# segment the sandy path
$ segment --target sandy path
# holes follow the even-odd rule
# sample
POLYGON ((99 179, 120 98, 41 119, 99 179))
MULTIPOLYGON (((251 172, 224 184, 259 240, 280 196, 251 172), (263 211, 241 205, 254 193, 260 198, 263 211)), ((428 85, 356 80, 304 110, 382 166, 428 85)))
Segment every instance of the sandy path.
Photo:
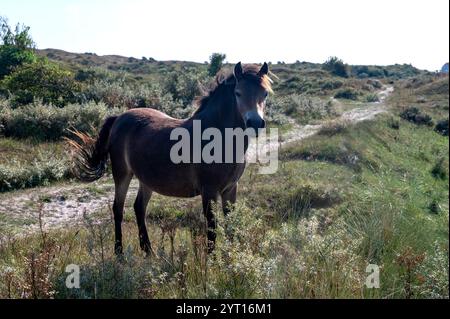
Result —
MULTIPOLYGON (((384 88, 382 91, 378 92, 379 102, 367 103, 362 107, 355 108, 344 113, 332 121, 346 121, 352 123, 356 123, 374 118, 378 114, 386 112, 385 99, 393 92, 394 88, 389 86, 384 88)), ((261 151, 267 153, 276 148, 276 147, 281 148, 287 144, 307 138, 317 133, 322 128, 324 124, 296 126, 291 130, 282 136, 282 140, 278 142, 271 142, 264 145, 261 151)), ((256 145, 252 143, 247 152, 247 159, 254 162, 256 155, 256 145)), ((341 103, 337 101, 336 103, 341 103)))
MULTIPOLYGON (((48 187, 43 187, 0 194, 0 224, 7 225, 15 225, 16 229, 28 231, 33 231, 37 229, 39 212, 41 212, 42 219, 46 228, 64 227, 78 223, 82 220, 84 212, 93 213, 109 208, 113 200, 114 186, 110 178, 106 177, 91 184, 72 183, 55 185, 48 187)), ((377 115, 386 111, 384 102, 387 96, 393 91, 393 87, 385 87, 379 94, 380 101, 375 103, 368 103, 361 107, 343 113, 337 120, 344 120, 353 123, 371 119, 377 115)), ((324 124, 311 125, 297 126, 283 136, 281 142, 268 143, 265 147, 266 151, 283 146, 289 143, 307 138, 317 133, 324 124)), ((133 199, 137 193, 138 185, 137 181, 133 179, 127 199, 133 199)), ((255 158, 256 150, 254 145, 248 149, 248 159, 255 158)))

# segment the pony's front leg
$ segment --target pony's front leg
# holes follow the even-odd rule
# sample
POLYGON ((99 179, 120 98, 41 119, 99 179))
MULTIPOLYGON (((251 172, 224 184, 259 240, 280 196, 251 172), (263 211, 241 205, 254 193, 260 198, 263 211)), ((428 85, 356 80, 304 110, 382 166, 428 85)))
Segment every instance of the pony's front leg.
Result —
POLYGON ((214 215, 213 207, 213 203, 217 203, 218 192, 208 190, 204 190, 202 193, 203 212, 207 222, 207 231, 208 249, 208 253, 210 253, 214 250, 215 246, 216 238, 216 219, 214 215))

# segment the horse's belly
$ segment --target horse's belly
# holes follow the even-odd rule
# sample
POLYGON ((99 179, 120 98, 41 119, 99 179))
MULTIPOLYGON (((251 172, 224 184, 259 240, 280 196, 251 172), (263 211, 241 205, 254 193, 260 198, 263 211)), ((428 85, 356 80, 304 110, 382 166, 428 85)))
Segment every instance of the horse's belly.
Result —
POLYGON ((207 187, 220 193, 237 182, 240 178, 245 168, 245 164, 232 165, 226 164, 210 165, 200 164, 196 165, 190 164, 174 164, 160 165, 153 163, 147 166, 141 171, 134 171, 135 176, 150 189, 162 195, 180 197, 192 197, 200 195, 203 188, 207 187))
POLYGON ((186 197, 193 197, 200 194, 200 188, 194 173, 188 168, 181 169, 173 165, 149 165, 146 170, 141 171, 143 172, 135 171, 134 173, 137 178, 148 187, 154 191, 165 196, 186 197))
POLYGON ((200 191, 193 189, 189 190, 184 188, 176 189, 167 189, 164 185, 160 187, 156 186, 153 186, 152 190, 159 194, 166 196, 176 197, 185 198, 189 198, 194 197, 200 195, 200 191))

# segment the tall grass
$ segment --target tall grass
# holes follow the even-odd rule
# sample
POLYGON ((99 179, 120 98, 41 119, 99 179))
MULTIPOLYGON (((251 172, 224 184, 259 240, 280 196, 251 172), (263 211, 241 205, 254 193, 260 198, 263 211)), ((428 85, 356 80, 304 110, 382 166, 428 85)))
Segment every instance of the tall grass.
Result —
POLYGON ((0 192, 46 185, 72 176, 70 172, 70 164, 67 158, 59 158, 53 154, 40 153, 37 158, 34 159, 30 162, 24 162, 16 159, 5 163, 0 163, 0 192))
MULTIPOLYGON (((2 297, 110 298, 376 298, 448 298, 448 177, 436 178, 431 172, 437 158, 448 153, 448 140, 427 127, 418 127, 405 121, 397 130, 389 127, 389 117, 376 122, 362 123, 326 137, 332 145, 338 140, 346 140, 361 157, 359 171, 324 158, 316 160, 291 157, 283 161, 277 173, 270 176, 252 174, 258 168, 251 165, 240 185, 240 199, 226 218, 216 207, 219 225, 217 246, 213 255, 207 255, 200 202, 194 201, 191 208, 177 205, 178 201, 154 196, 147 221, 150 237, 157 256, 146 259, 140 250, 133 211, 127 209, 124 221, 125 252, 123 258, 116 259, 113 250, 113 226, 110 210, 86 216, 84 225, 16 239, 2 232, 0 252, 1 268, 0 293, 2 297), (81 288, 69 290, 65 285, 65 266, 72 263, 81 266, 81 288), (366 268, 370 264, 379 265, 381 289, 370 289, 365 286, 366 268), (27 290, 30 273, 39 274, 46 286, 36 286, 34 295, 27 290), (427 208, 433 200, 442 210, 432 215, 427 208), (51 260, 46 257, 47 251, 52 251, 51 260), (34 252, 35 262, 29 261, 34 252), (275 190, 270 183, 278 185, 275 190)), ((326 150, 318 138, 310 138, 310 146, 319 154, 326 150)), ((286 154, 295 154, 300 146, 294 144, 286 154)))

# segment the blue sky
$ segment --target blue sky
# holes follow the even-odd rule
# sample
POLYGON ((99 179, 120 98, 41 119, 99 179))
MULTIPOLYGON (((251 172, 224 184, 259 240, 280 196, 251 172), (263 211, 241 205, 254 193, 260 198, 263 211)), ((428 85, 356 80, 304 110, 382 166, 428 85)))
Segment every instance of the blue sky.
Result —
POLYGON ((321 0, 300 1, 290 0, 227 0, 219 1, 197 0, 184 1, 176 0, 103 0, 0 0, 0 15, 8 18, 11 23, 21 22, 31 27, 32 35, 39 48, 56 48, 74 52, 94 52, 101 55, 114 54, 138 57, 152 57, 158 60, 176 59, 204 62, 213 51, 226 53, 228 62, 299 61, 322 62, 329 56, 337 56, 351 64, 377 64, 410 63, 422 69, 437 70, 449 59, 449 0, 321 0))

